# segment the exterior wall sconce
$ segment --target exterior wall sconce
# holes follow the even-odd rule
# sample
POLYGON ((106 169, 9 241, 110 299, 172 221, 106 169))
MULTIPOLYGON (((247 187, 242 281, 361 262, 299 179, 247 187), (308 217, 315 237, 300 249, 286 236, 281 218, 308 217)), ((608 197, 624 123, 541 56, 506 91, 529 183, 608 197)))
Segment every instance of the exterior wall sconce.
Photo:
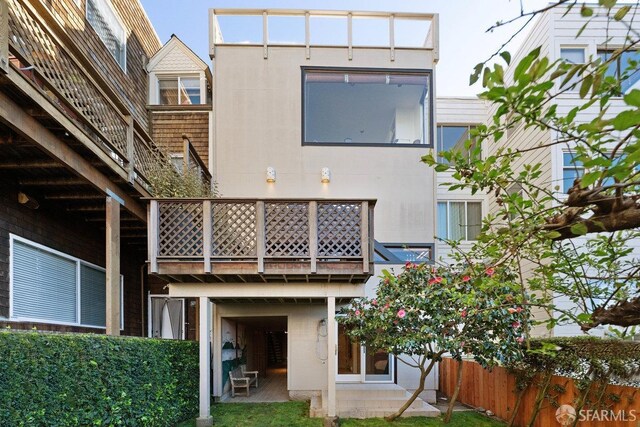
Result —
POLYGON ((327 167, 323 167, 321 170, 321 182, 324 183, 330 183, 331 179, 331 172, 329 168, 327 167))
POLYGON ((266 174, 266 182, 269 183, 275 183, 276 181, 276 172, 275 168, 271 167, 267 167, 266 174))

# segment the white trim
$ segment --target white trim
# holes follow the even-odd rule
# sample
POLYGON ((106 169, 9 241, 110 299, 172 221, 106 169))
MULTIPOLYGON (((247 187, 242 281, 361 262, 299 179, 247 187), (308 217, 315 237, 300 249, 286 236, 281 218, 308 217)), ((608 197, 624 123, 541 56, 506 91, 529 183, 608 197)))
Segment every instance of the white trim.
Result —
MULTIPOLYGON (((10 232, 9 257, 9 317, 8 321, 15 322, 28 322, 59 325, 73 326, 97 329, 106 329, 106 326, 100 326, 81 323, 81 266, 84 265, 106 273, 105 268, 49 247, 14 234, 10 232), (76 263, 76 314, 77 322, 68 322, 45 319, 18 317, 14 317, 13 310, 13 283, 14 241, 20 242, 32 247, 68 260, 76 263)), ((124 330, 124 275, 120 274, 120 306, 121 310, 120 323, 120 331, 124 330)))

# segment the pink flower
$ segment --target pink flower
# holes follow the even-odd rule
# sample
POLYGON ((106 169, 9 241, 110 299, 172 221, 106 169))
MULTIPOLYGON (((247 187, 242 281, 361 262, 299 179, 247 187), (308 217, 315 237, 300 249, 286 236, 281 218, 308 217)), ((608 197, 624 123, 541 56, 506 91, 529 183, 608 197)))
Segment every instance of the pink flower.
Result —
POLYGON ((513 322, 511 326, 513 327, 511 328, 519 328, 521 324, 519 323, 521 322, 516 321, 514 322, 513 322))
POLYGON ((361 314, 360 310, 356 310, 355 313, 356 316, 359 316, 361 314))
POLYGON ((393 322, 394 325, 397 325, 398 323, 397 319, 396 321, 395 319, 393 322))
POLYGON ((467 275, 463 276, 462 280, 463 282, 467 282, 471 280, 471 277, 467 275))
POLYGON ((516 310, 517 313, 520 313, 522 311, 522 307, 517 307, 516 310))
POLYGON ((517 309, 515 309, 511 307, 509 309, 508 307, 508 312, 511 314, 513 314, 517 312, 517 309))
POLYGON ((373 300, 372 301, 372 305, 376 306, 377 304, 377 300, 375 299, 373 300))
POLYGON ((442 282, 443 278, 441 277, 437 277, 430 279, 428 282, 429 284, 440 283, 442 282))
POLYGON ((490 267, 485 270, 485 272, 486 274, 491 277, 492 276, 495 274, 495 269, 492 267, 490 267))
POLYGON ((515 340, 519 343, 525 342, 524 341, 524 337, 519 337, 515 340))
POLYGON ((464 318, 467 316, 467 311, 465 310, 464 309, 461 313, 461 317, 464 318))
POLYGON ((400 318, 404 318, 406 315, 406 311, 404 309, 400 309, 397 313, 397 316, 400 318))
POLYGON ((406 268, 414 268, 416 265, 411 262, 406 262, 405 267, 406 268))

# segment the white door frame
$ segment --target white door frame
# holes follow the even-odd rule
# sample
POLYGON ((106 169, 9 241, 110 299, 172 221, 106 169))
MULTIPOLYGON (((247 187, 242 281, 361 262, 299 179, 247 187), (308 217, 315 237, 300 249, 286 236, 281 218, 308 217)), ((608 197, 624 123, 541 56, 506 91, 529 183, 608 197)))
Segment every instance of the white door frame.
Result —
POLYGON ((186 335, 186 313, 185 298, 177 298, 171 297, 167 294, 151 294, 149 291, 148 296, 148 337, 152 337, 152 298, 159 298, 175 300, 180 300, 182 304, 182 316, 181 335, 179 339, 184 340, 186 335))

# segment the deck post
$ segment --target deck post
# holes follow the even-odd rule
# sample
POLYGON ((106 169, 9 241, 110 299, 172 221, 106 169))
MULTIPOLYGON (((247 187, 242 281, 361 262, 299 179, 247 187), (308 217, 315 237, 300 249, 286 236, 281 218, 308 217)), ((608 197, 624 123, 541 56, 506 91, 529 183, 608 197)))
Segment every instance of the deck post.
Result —
POLYGON ((199 416, 196 421, 197 427, 207 427, 213 425, 210 410, 210 401, 211 397, 210 388, 210 348, 211 342, 210 338, 211 324, 211 304, 208 297, 200 297, 199 300, 199 416))
POLYGON ((8 13, 9 13, 7 0, 0 0, 0 69, 4 74, 8 73, 9 65, 8 54, 9 56, 9 28, 8 13))
POLYGON ((317 258, 318 246, 317 223, 317 213, 318 203, 315 201, 311 201, 309 204, 309 235, 310 265, 311 273, 314 274, 317 272, 317 258))
POLYGON ((265 208, 264 201, 256 201, 256 251, 258 267, 258 273, 262 274, 264 271, 265 245, 265 208))
POLYGON ((204 273, 211 273, 211 266, 212 232, 212 204, 211 200, 203 200, 203 246, 204 268, 204 273))
POLYGON ((327 356, 327 369, 328 373, 327 384, 327 417, 336 417, 336 382, 337 340, 335 312, 335 297, 332 296, 327 298, 327 343, 328 347, 327 356))
POLYGON ((125 118, 127 126, 127 143, 126 147, 128 180, 129 184, 133 185, 135 181, 135 169, 136 165, 135 154, 135 146, 134 139, 135 141, 134 120, 131 115, 127 115, 125 118))
POLYGON ((363 201, 361 204, 361 250, 363 261, 363 273, 369 273, 369 255, 370 257, 369 250, 369 210, 367 201, 363 201))
POLYGON ((106 334, 115 336, 120 335, 120 282, 120 203, 114 198, 107 196, 106 199, 106 334))

